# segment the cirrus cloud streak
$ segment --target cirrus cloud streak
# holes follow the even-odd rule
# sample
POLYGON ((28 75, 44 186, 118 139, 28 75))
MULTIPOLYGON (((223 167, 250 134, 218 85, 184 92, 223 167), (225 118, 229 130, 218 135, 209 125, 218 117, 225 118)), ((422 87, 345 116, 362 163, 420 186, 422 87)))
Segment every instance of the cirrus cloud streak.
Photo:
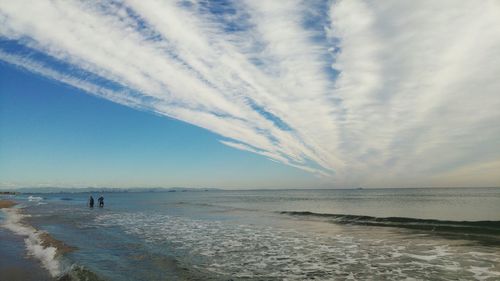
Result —
MULTIPOLYGON (((460 171, 470 171, 486 163, 499 163, 500 115, 500 83, 496 77, 500 70, 500 6, 497 1, 382 1, 338 1, 334 2, 286 1, 106 1, 95 3, 76 1, 21 1, 0 1, 1 60, 118 103, 178 119, 211 131, 223 137, 222 143, 231 147, 259 154, 272 160, 319 175, 336 186, 392 186, 445 184, 451 174, 455 184, 460 171), (17 48, 8 48, 9 44, 16 44, 17 48)), ((500 182, 500 178, 489 177, 485 182, 500 182)))

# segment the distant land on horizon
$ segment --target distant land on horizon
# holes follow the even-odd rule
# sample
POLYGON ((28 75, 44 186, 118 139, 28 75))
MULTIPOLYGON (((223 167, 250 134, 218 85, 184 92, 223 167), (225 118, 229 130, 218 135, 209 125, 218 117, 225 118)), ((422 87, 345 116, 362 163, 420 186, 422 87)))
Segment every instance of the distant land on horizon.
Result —
POLYGON ((8 188, 0 187, 0 194, 23 193, 75 193, 98 192, 104 192, 108 193, 119 192, 157 192, 198 191, 196 192, 206 191, 223 190, 216 188, 197 188, 175 187, 165 188, 161 187, 151 188, 124 188, 102 187, 81 187, 77 188, 65 187, 24 187, 8 188))
POLYGON ((396 190, 399 189, 449 189, 447 188, 461 189, 482 188, 495 189, 500 187, 481 187, 409 187, 393 188, 395 187, 377 188, 349 187, 343 188, 324 188, 320 189, 314 188, 273 188, 265 189, 261 188, 249 189, 240 189, 218 188, 209 187, 205 188, 201 187, 197 188, 183 187, 133 187, 129 188, 111 187, 14 187, 10 188, 6 187, 0 187, 0 195, 30 194, 31 193, 77 193, 98 192, 113 193, 128 192, 132 193, 139 192, 185 192, 189 191, 194 192, 217 191, 268 191, 291 190, 369 190, 392 189, 396 190))

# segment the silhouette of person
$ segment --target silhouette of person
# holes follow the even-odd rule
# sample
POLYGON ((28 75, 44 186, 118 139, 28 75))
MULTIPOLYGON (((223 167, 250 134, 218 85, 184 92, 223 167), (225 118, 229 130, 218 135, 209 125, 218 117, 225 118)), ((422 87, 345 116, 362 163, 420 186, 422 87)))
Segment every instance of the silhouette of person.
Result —
POLYGON ((104 207, 104 199, 102 195, 98 198, 99 206, 100 207, 104 207))
POLYGON ((91 195, 88 202, 89 207, 92 208, 94 207, 94 198, 91 196, 93 195, 91 195))

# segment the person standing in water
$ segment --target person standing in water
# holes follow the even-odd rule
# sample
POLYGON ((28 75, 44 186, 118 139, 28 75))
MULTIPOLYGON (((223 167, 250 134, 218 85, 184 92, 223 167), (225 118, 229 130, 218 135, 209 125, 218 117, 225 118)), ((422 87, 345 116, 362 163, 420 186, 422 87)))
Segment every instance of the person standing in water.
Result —
POLYGON ((98 198, 99 206, 100 207, 104 207, 104 199, 102 195, 98 198))
POLYGON ((94 198, 92 196, 91 194, 88 202, 89 207, 92 208, 94 207, 94 198))

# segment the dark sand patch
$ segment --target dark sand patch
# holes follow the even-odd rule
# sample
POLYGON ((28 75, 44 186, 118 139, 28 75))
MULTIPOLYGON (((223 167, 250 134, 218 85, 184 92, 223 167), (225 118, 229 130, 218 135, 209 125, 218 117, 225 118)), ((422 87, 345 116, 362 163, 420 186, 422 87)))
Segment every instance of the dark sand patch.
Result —
POLYGON ((9 208, 14 206, 18 203, 13 202, 15 201, 7 200, 0 200, 0 209, 5 208, 9 208))
POLYGON ((77 248, 69 245, 61 241, 56 239, 50 235, 51 234, 44 232, 39 233, 39 235, 41 241, 41 245, 46 248, 47 247, 53 247, 57 249, 57 254, 60 255, 72 252, 76 250, 77 250, 77 248))

